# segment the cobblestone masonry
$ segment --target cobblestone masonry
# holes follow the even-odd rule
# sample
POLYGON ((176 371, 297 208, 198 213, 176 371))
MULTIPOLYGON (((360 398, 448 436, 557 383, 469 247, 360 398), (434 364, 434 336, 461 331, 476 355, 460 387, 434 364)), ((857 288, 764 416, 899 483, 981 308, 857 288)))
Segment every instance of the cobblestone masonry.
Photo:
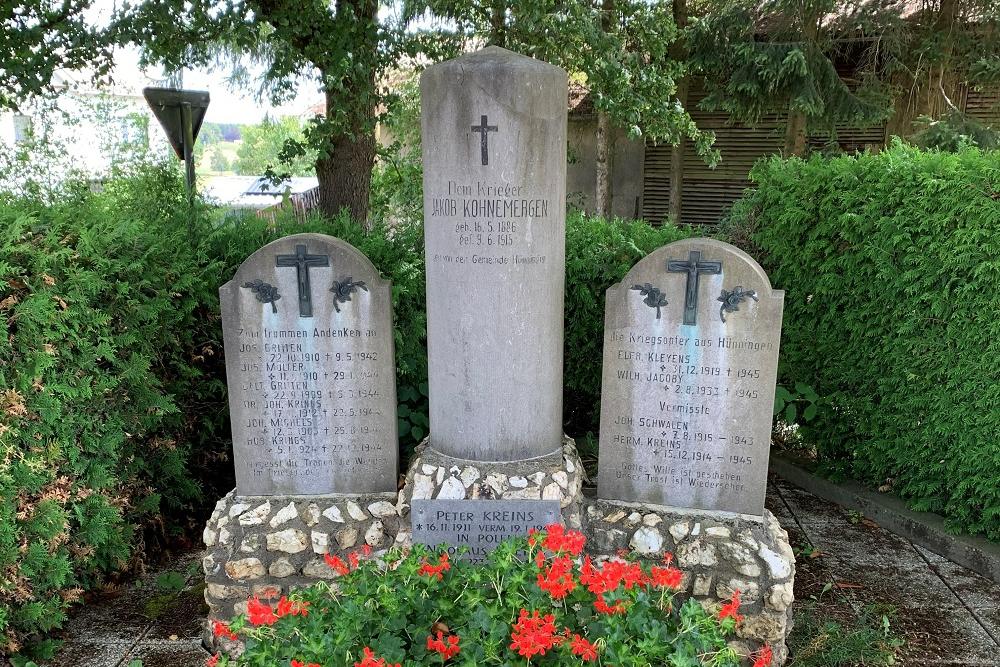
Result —
MULTIPOLYGON (((684 571, 683 592, 709 605, 728 598, 737 587, 742 593, 744 621, 739 625, 734 646, 746 655, 766 642, 773 647, 776 666, 787 658, 785 639, 790 630, 795 564, 787 534, 769 511, 762 522, 741 518, 726 518, 653 506, 590 499, 582 496, 583 469, 573 441, 566 438, 561 455, 517 463, 482 463, 449 458, 420 445, 408 471, 401 493, 343 497, 237 497, 233 491, 219 502, 203 534, 207 549, 203 561, 210 620, 226 620, 246 610, 246 601, 252 594, 271 601, 295 588, 337 576, 322 560, 325 553, 347 554, 367 544, 380 553, 394 545, 405 547, 410 543, 409 508, 412 499, 559 499, 565 525, 585 532, 590 554, 609 556, 627 548, 650 560, 660 560, 664 552, 674 553, 676 566, 684 571)), ((205 631, 207 645, 228 650, 236 647, 216 644, 209 629, 205 631)))

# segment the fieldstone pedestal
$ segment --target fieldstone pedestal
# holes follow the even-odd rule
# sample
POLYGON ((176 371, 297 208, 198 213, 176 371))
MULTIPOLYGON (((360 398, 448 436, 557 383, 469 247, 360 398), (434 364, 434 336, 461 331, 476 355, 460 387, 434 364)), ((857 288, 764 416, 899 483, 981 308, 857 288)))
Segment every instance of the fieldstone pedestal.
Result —
POLYGON ((774 654, 773 665, 783 664, 788 654, 786 639, 792 627, 792 611, 795 559, 787 534, 772 513, 764 509, 763 520, 734 516, 708 514, 655 505, 586 499, 584 531, 588 538, 587 551, 593 555, 613 555, 622 550, 629 550, 651 560, 660 560, 665 552, 673 554, 675 566, 684 572, 683 597, 693 597, 705 605, 714 605, 729 599, 735 590, 741 591, 743 621, 737 627, 737 638, 731 643, 741 654, 748 655, 768 643, 774 654))
POLYGON ((563 522, 567 527, 580 530, 583 524, 583 467, 572 438, 564 437, 561 451, 551 455, 528 460, 509 462, 474 461, 445 455, 431 448, 426 440, 418 446, 407 473, 404 487, 400 493, 398 506, 403 520, 399 542, 404 545, 410 542, 409 510, 413 500, 441 499, 446 500, 558 500, 563 522))
POLYGON ((379 553, 392 546, 400 529, 401 520, 397 508, 397 494, 393 492, 362 495, 290 496, 238 496, 234 490, 218 502, 202 536, 207 549, 202 560, 206 583, 205 598, 210 609, 204 637, 207 646, 229 651, 235 646, 221 645, 211 632, 212 620, 228 621, 238 614, 246 613, 248 599, 253 596, 272 602, 296 588, 310 585, 320 580, 334 578, 335 572, 323 561, 326 554, 339 555, 343 558, 367 545, 379 553))

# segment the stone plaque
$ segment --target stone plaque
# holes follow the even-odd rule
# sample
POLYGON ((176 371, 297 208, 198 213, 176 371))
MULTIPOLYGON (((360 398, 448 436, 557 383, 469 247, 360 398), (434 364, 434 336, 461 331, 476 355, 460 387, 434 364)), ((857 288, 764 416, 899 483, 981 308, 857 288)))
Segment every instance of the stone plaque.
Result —
POLYGON ((562 392, 566 153, 566 73, 557 67, 494 46, 426 69, 421 78, 431 447, 453 457, 483 461, 510 461, 528 459, 559 452, 562 442, 562 392))
POLYGON ((560 504, 557 500, 426 500, 413 500, 411 510, 411 521, 413 542, 432 546, 447 545, 449 553, 455 554, 460 547, 469 547, 466 557, 475 562, 481 561, 507 537, 525 536, 531 528, 542 530, 546 525, 561 523, 560 504))
POLYGON ((397 487, 397 430, 394 351, 391 309, 391 286, 362 253, 342 240, 321 234, 295 234, 270 243, 251 255, 239 268, 232 280, 220 288, 237 491, 240 495, 307 495, 395 491, 397 487))
POLYGON ((598 494, 602 498, 756 516, 763 514, 784 293, 772 289, 766 273, 750 256, 731 245, 708 239, 689 239, 663 246, 636 264, 623 281, 607 290, 603 365, 598 494))

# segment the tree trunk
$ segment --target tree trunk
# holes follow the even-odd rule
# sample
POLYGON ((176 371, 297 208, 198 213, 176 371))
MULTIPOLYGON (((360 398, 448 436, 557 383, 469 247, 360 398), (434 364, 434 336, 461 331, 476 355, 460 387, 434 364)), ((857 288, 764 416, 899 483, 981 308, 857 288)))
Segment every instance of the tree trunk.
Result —
POLYGON ((801 157, 805 156, 806 150, 806 130, 807 120, 804 112, 789 109, 787 121, 784 151, 785 156, 797 156, 801 157))
POLYGON ((596 186, 595 195, 597 215, 607 218, 611 217, 612 211, 612 197, 611 174, 613 167, 613 142, 612 137, 613 129, 607 114, 599 111, 597 115, 597 131, 596 140, 597 144, 596 163, 596 186))
MULTIPOLYGON (((607 218, 611 218, 613 194, 612 183, 614 142, 613 129, 608 114, 598 109, 597 114, 596 152, 595 172, 596 178, 595 197, 596 211, 597 215, 607 218)), ((606 33, 612 31, 615 6, 614 0, 603 0, 601 23, 602 30, 606 33)))
POLYGON ((506 0, 493 0, 491 9, 490 24, 490 35, 489 44, 504 48, 506 45, 506 0))
POLYGON ((374 135, 370 132, 353 137, 342 135, 331 139, 329 155, 317 159, 316 170, 318 180, 320 209, 325 216, 338 216, 345 208, 352 220, 363 225, 366 229, 370 228, 368 219, 371 178, 376 153, 374 135))
MULTIPOLYGON (((364 62, 369 69, 364 75, 352 74, 342 80, 340 90, 325 90, 326 116, 331 119, 346 107, 353 109, 348 127, 340 129, 329 138, 327 151, 319 155, 316 165, 319 193, 319 208, 324 215, 333 217, 346 210, 352 220, 362 225, 366 230, 371 228, 368 218, 372 174, 376 153, 375 124, 375 64, 371 58, 364 62)), ((359 21, 375 27, 378 4, 372 0, 349 0, 359 21)), ((368 36, 373 50, 378 42, 374 28, 368 36)))
MULTIPOLYGON (((684 171, 685 139, 681 138, 671 151, 670 174, 670 194, 669 215, 674 223, 680 223, 682 219, 682 210, 684 171)), ((687 0, 673 0, 673 19, 679 30, 683 30, 688 25, 688 15, 687 0)), ((687 107, 690 76, 685 75, 677 84, 676 98, 683 108, 687 107)), ((682 39, 677 39, 671 48, 671 57, 677 61, 683 61, 687 59, 687 52, 682 39)))

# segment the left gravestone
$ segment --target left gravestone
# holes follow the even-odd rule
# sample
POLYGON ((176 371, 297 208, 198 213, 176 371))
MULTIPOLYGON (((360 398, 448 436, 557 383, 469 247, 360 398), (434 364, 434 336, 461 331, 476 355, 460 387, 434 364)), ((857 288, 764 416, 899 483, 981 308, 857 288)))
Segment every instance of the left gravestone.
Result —
POLYGON ((395 491, 397 469, 396 406, 390 283, 380 278, 372 263, 354 247, 333 237, 319 234, 298 234, 279 239, 258 250, 240 266, 233 279, 220 289, 238 495, 303 495, 395 491))
MULTIPOLYGON (((210 620, 224 620, 245 612, 251 595, 270 602, 296 587, 336 576, 323 560, 326 554, 346 555, 365 546, 378 550, 390 547, 399 529, 397 504, 397 427, 391 286, 360 251, 339 239, 319 234, 297 234, 274 241, 251 255, 220 290, 237 488, 219 502, 203 533, 207 551, 203 559, 210 620)), ((226 640, 212 636, 209 622, 206 641, 226 649, 226 640)))

